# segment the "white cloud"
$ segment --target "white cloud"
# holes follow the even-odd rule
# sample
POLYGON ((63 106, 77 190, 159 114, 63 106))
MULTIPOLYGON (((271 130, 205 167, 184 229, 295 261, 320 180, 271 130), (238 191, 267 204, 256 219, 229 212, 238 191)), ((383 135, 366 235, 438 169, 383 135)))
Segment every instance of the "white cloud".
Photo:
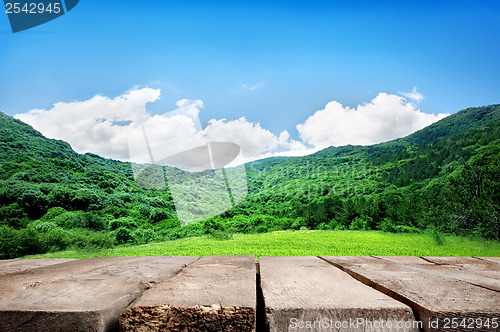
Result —
POLYGON ((202 130, 198 116, 203 104, 202 100, 179 100, 174 111, 159 115, 149 113, 146 108, 147 104, 157 101, 160 97, 160 89, 136 88, 118 97, 110 98, 98 95, 88 100, 65 103, 57 103, 49 110, 35 109, 15 117, 28 123, 48 137, 67 141, 79 153, 91 152, 105 157, 127 161, 144 162, 159 161, 173 154, 203 145, 208 141, 215 142, 231 142, 239 145, 241 149, 240 155, 231 165, 274 156, 297 156, 306 155, 332 145, 337 146, 352 144, 366 145, 386 141, 407 135, 447 116, 447 114, 426 114, 417 109, 416 104, 424 98, 415 88, 412 92, 396 95, 381 93, 370 102, 351 108, 334 101, 327 104, 325 108, 314 113, 302 124, 296 125, 301 140, 294 140, 286 129, 277 136, 257 123, 250 122, 244 117, 235 120, 217 119, 210 120, 206 128, 202 130))
MULTIPOLYGON (((205 141, 199 130, 200 127, 197 120, 178 111, 171 113, 150 116, 146 121, 139 123, 133 123, 130 129, 127 133, 126 139, 120 142, 123 150, 130 151, 129 157, 121 160, 129 160, 137 162, 144 162, 153 163, 158 162, 165 158, 177 153, 205 144, 205 141)), ((198 102, 196 101, 188 106, 191 107, 198 102)))
POLYGON ((269 84, 265 82, 259 82, 257 83, 252 85, 246 84, 242 84, 241 87, 246 90, 254 91, 259 89, 264 88, 269 86, 269 84))
POLYGON ((240 146, 241 152, 237 159, 228 166, 233 166, 260 159, 276 156, 303 156, 317 151, 307 147, 300 142, 290 138, 290 134, 285 130, 278 136, 261 127, 260 123, 252 123, 243 117, 232 121, 224 119, 218 120, 212 119, 202 133, 207 140, 213 142, 231 142, 240 146))
POLYGON ((278 145, 278 139, 273 133, 261 127, 260 123, 254 123, 250 122, 243 117, 236 120, 228 121, 226 119, 216 120, 214 119, 210 120, 208 125, 202 132, 208 141, 215 142, 231 142, 239 145, 241 150, 239 161, 246 161, 258 159, 262 155, 275 149, 278 145))
POLYGON ((359 105, 355 108, 346 107, 335 101, 328 103, 324 109, 318 111, 311 116, 302 124, 296 126, 302 141, 318 148, 324 148, 329 146, 356 145, 366 145, 378 143, 402 137, 433 123, 447 116, 449 114, 440 114, 436 115, 424 113, 417 109, 412 101, 421 100, 422 96, 415 91, 411 93, 414 98, 410 101, 404 97, 396 95, 381 93, 374 98, 371 102, 359 105))
POLYGON ((290 138, 290 134, 286 130, 282 132, 281 133, 278 138, 279 145, 284 148, 293 151, 309 151, 310 149, 305 146, 302 142, 297 141, 290 138))
POLYGON ((137 146, 145 140, 145 132, 155 159, 158 160, 202 142, 202 138, 199 134, 199 125, 196 120, 200 109, 204 104, 200 101, 181 100, 177 103, 178 109, 173 112, 162 115, 153 115, 147 112, 146 104, 158 100, 160 96, 160 90, 148 88, 143 88, 130 91, 113 99, 97 95, 89 100, 55 104, 50 110, 35 109, 23 114, 19 114, 15 117, 31 125, 48 137, 67 141, 79 153, 91 152, 109 158, 142 162, 151 162, 147 149, 137 150, 132 148, 133 156, 129 156, 129 140, 137 146))
POLYGON ((414 87, 412 91, 410 92, 398 92, 398 94, 404 97, 409 100, 414 102, 415 104, 419 104, 424 98, 424 96, 420 93, 417 91, 417 87, 414 87))

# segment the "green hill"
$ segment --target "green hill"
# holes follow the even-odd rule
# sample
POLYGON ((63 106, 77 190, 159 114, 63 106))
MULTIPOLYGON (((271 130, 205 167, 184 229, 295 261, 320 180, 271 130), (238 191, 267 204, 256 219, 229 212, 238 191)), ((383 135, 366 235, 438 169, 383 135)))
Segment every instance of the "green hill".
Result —
POLYGON ((278 216, 292 217, 295 227, 351 229, 365 228, 398 231, 413 231, 430 227, 459 234, 474 234, 490 238, 500 239, 500 229, 498 221, 499 196, 500 104, 485 107, 463 110, 407 137, 373 146, 356 146, 330 147, 307 157, 276 159, 254 162, 249 165, 251 193, 246 201, 255 204, 240 205, 241 210, 249 209, 265 215, 272 211, 278 216))
POLYGON ((28 125, 0 112, 0 258, 16 257, 27 254, 74 248, 108 247, 124 243, 144 243, 205 234, 218 238, 229 238, 232 232, 253 233, 289 229, 379 229, 391 232, 419 232, 427 228, 439 236, 440 232, 479 236, 491 239, 500 239, 499 204, 500 104, 463 110, 404 138, 371 146, 330 147, 309 156, 290 158, 272 158, 246 164, 249 192, 245 200, 220 216, 185 227, 179 225, 169 190, 147 190, 135 183, 130 164, 102 158, 92 154, 77 154, 63 141, 47 139, 28 125))

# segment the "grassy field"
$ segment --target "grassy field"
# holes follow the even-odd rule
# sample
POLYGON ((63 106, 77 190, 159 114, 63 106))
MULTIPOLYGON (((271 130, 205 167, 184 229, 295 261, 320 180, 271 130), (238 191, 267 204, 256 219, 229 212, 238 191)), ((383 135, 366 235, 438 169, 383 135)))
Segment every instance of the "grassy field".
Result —
POLYGON ((448 235, 444 236, 444 243, 440 244, 429 234, 401 234, 385 233, 378 231, 280 231, 271 233, 257 234, 235 234, 232 239, 222 240, 206 237, 189 238, 172 241, 136 246, 122 246, 107 250, 87 251, 67 251, 27 257, 28 258, 80 258, 113 256, 186 255, 193 256, 214 255, 241 255, 270 256, 289 256, 350 255, 394 255, 417 256, 500 256, 500 242, 466 238, 448 235))

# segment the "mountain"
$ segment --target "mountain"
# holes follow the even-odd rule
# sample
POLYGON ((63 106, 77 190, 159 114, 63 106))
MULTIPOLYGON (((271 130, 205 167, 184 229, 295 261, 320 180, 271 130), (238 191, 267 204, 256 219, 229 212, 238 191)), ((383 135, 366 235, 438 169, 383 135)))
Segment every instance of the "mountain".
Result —
POLYGON ((271 211, 282 217, 291 217, 296 228, 363 228, 410 231, 431 227, 459 234, 471 234, 500 239, 500 229, 498 219, 499 205, 500 105, 493 105, 484 107, 466 109, 433 124, 409 136, 389 142, 368 146, 331 147, 306 157, 273 159, 251 163, 249 167, 251 193, 246 201, 255 204, 240 204, 238 213, 259 214, 267 215, 271 211))
POLYGON ((400 140, 413 144, 429 143, 439 138, 467 132, 473 129, 477 129, 492 126, 497 126, 500 121, 500 105, 490 105, 485 107, 473 108, 469 108, 447 117, 439 121, 400 140))
POLYGON ((66 158, 73 159, 78 156, 71 148, 69 144, 63 141, 47 139, 40 133, 21 121, 6 115, 0 112, 0 161, 4 163, 9 161, 13 161, 25 158, 30 159, 35 159, 61 157, 66 158))
MULTIPOLYGON (((348 178, 350 174, 363 172, 371 174, 365 178, 377 179, 377 187, 381 180, 400 187, 432 179, 437 176, 442 176, 462 165, 475 154, 476 150, 485 146, 498 147, 498 143, 500 123, 500 105, 491 105, 486 107, 470 108, 456 113, 406 137, 383 143, 369 146, 352 146, 330 147, 308 156, 291 158, 272 158, 247 164, 250 170, 254 170, 256 174, 250 178, 261 178, 257 174, 265 171, 267 175, 255 190, 260 191, 275 182, 270 175, 280 172, 280 183, 292 180, 320 179, 338 181, 332 172, 345 172, 339 177, 348 178), (301 170, 307 177, 287 176, 291 173, 299 175, 301 170)), ((360 183, 350 181, 356 185, 360 183)))
MULTIPOLYGON (((284 229, 378 229, 395 232, 418 232, 424 229, 500 239, 499 204, 500 104, 462 110, 404 138, 370 146, 331 147, 305 157, 273 158, 253 162, 246 165, 249 192, 245 200, 220 216, 180 228, 169 189, 148 189, 147 182, 140 186, 134 180, 131 164, 103 158, 93 154, 77 154, 66 142, 46 138, 27 124, 0 113, 0 258, 16 257, 27 254, 68 248, 105 247, 126 243, 143 243, 204 234, 218 236, 233 232, 262 232, 284 229)), ((188 206, 194 213, 211 205, 187 193, 191 200, 188 206)), ((144 181, 156 181, 153 174, 144 181)))

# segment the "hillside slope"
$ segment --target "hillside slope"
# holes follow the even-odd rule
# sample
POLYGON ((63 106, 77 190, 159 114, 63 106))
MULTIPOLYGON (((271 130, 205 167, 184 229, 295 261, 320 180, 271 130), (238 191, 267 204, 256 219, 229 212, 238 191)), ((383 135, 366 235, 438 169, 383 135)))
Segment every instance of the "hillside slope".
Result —
MULTIPOLYGON (((146 190, 134 181, 130 164, 107 159, 91 154, 77 154, 63 141, 47 139, 29 125, 0 113, 0 258, 15 257, 29 253, 64 249, 70 247, 106 247, 122 243, 140 243, 203 234, 222 237, 231 232, 262 232, 281 229, 315 228, 324 229, 381 229, 386 231, 413 232, 428 228, 460 234, 471 234, 500 240, 500 230, 498 218, 499 206, 500 104, 463 110, 405 138, 371 146, 330 147, 309 156, 290 158, 272 158, 247 164, 249 194, 242 203, 218 217, 183 228, 179 227, 171 195, 168 190, 146 190)), ((193 202, 193 209, 203 206, 203 202, 193 202)))
POLYGON ((294 227, 352 229, 364 228, 409 231, 430 227, 460 234, 472 234, 500 239, 500 230, 498 218, 499 206, 500 104, 463 110, 404 138, 371 146, 356 146, 330 147, 307 157, 271 159, 249 163, 248 168, 250 193, 246 201, 240 204, 237 214, 246 214, 250 216, 272 214, 277 217, 289 217, 294 227))

